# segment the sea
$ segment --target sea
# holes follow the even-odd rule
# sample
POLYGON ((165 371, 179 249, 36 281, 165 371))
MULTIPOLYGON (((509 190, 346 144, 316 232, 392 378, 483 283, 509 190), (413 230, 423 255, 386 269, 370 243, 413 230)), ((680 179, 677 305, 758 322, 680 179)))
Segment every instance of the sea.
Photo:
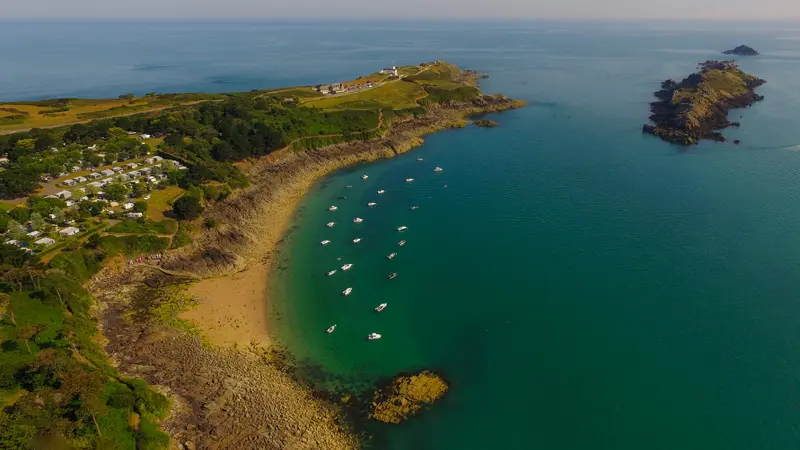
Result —
POLYGON ((451 389, 442 401, 401 425, 363 423, 373 449, 712 450, 794 449, 800 445, 800 73, 800 23, 492 21, 453 22, 3 22, 0 31, 0 101, 74 96, 102 97, 151 92, 220 92, 341 81, 388 66, 443 59, 488 74, 482 90, 529 101, 527 108, 490 115, 499 127, 447 130, 426 137, 424 145, 399 157, 341 170, 321 180, 303 199, 279 253, 280 263, 271 280, 270 324, 277 341, 296 357, 298 373, 310 384, 333 395, 367 393, 397 373, 435 370, 447 379, 451 389), (689 75, 700 63, 742 43, 758 49, 763 55, 737 58, 744 70, 767 80, 763 103, 730 113, 742 125, 723 132, 742 144, 704 142, 684 149, 640 133, 661 80, 689 75), (353 268, 327 277, 325 273, 349 263, 353 268), (372 332, 382 334, 380 341, 365 339, 372 332))

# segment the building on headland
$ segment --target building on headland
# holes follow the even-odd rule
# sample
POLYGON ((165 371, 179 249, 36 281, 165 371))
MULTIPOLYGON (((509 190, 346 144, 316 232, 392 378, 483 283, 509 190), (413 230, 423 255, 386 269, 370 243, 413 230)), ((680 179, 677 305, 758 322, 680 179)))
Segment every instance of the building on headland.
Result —
POLYGON ((317 91, 324 94, 335 94, 343 92, 347 89, 341 82, 336 84, 321 84, 316 87, 317 91))
POLYGON ((396 66, 394 65, 390 68, 385 68, 380 71, 381 74, 387 74, 391 76, 398 77, 399 77, 399 72, 396 66))

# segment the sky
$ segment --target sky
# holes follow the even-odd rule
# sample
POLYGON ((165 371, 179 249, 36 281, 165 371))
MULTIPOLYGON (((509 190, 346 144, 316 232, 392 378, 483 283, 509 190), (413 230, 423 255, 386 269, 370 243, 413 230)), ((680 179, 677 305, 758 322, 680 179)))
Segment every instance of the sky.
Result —
POLYGON ((370 19, 393 20, 426 18, 479 19, 536 19, 625 20, 648 19, 683 20, 800 20, 800 0, 520 0, 228 0, 0 0, 0 19, 218 19, 278 20, 283 19, 370 19))

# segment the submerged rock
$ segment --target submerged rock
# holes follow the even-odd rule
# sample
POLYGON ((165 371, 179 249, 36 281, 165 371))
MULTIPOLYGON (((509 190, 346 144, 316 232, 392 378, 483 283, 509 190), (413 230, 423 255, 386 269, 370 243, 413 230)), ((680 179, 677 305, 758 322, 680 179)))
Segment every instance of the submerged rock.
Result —
POLYGON ((488 120, 484 120, 486 119, 482 120, 477 120, 473 122, 474 125, 480 127, 489 127, 489 128, 493 127, 497 127, 499 125, 496 121, 488 120))
POLYGON ((752 48, 745 45, 741 45, 733 49, 724 51, 723 54, 734 55, 739 55, 752 56, 759 55, 759 52, 752 48))
POLYGON ((375 392, 369 417, 382 422, 397 424, 418 413, 425 407, 442 398, 450 387, 439 375, 429 371, 423 371, 414 375, 401 375, 395 378, 386 386, 375 392))

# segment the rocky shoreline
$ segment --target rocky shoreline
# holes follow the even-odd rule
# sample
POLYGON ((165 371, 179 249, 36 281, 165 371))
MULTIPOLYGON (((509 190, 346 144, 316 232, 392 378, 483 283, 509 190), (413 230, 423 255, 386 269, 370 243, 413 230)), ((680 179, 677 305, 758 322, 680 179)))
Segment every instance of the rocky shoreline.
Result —
POLYGON ((661 89, 654 94, 659 100, 650 104, 651 113, 650 120, 656 125, 644 124, 642 130, 646 133, 652 134, 666 141, 686 146, 696 144, 703 139, 725 142, 725 137, 717 131, 740 123, 727 120, 728 113, 731 109, 748 107, 764 98, 754 91, 759 86, 763 85, 766 81, 743 72, 734 61, 707 61, 699 65, 700 70, 677 82, 668 79, 661 84, 661 89))
POLYGON ((199 279, 230 276, 257 264, 275 265, 274 256, 299 201, 318 179, 335 170, 351 165, 399 155, 423 143, 422 136, 442 129, 467 126, 471 115, 523 107, 526 103, 499 96, 482 96, 469 103, 450 102, 429 106, 426 114, 396 118, 382 137, 310 150, 285 149, 244 165, 252 185, 221 202, 210 205, 203 216, 216 219, 219 226, 198 236, 192 245, 168 255, 162 268, 141 267, 107 267, 91 281, 90 290, 104 308, 100 315, 108 352, 125 374, 141 378, 165 391, 174 401, 173 413, 164 426, 181 448, 338 449, 358 448, 359 440, 343 421, 336 406, 323 400, 268 357, 271 351, 257 345, 246 348, 222 349, 205 344, 189 325, 181 323, 189 332, 176 328, 174 323, 148 319, 147 311, 182 310, 169 293, 184 292, 189 284, 199 279))

